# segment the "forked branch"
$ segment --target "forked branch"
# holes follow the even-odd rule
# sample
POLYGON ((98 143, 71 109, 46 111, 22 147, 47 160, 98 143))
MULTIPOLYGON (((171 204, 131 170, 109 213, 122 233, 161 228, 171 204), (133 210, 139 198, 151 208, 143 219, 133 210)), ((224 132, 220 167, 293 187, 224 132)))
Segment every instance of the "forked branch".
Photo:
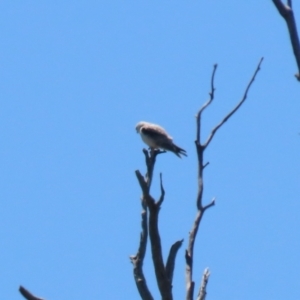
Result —
MULTIPOLYGON (((203 180, 203 170, 209 164, 207 163, 203 164, 203 155, 205 150, 213 138, 218 129, 239 109, 246 99, 250 88, 260 68, 263 59, 262 57, 247 87, 241 100, 225 117, 218 125, 214 127, 205 143, 201 145, 201 117, 203 112, 212 102, 214 98, 214 93, 215 89, 214 85, 214 81, 217 65, 214 65, 211 80, 211 85, 210 98, 202 107, 198 112, 196 116, 196 123, 197 127, 196 132, 196 138, 195 142, 198 159, 198 190, 196 202, 197 212, 189 237, 188 247, 185 254, 186 264, 186 300, 193 300, 194 290, 195 284, 193 280, 193 274, 194 246, 198 230, 203 216, 206 210, 215 204, 215 198, 208 204, 203 206, 202 202, 204 185, 203 180)), ((204 300, 206 293, 206 287, 209 275, 209 271, 207 268, 204 273, 203 281, 198 295, 198 299, 204 300)))
MULTIPOLYGON (((141 225, 142 231, 140 235, 140 241, 137 253, 129 257, 133 265, 133 272, 136 285, 140 295, 143 300, 152 300, 154 299, 148 287, 145 276, 143 270, 143 263, 146 252, 148 236, 148 210, 146 202, 144 196, 141 202, 142 207, 141 218, 141 225)), ((156 156, 162 152, 158 150, 153 150, 149 153, 146 149, 142 149, 144 154, 147 168, 147 172, 145 178, 141 175, 139 171, 136 171, 136 175, 143 192, 143 195, 149 194, 156 157, 156 156)))
POLYGON ((172 278, 174 269, 176 253, 181 245, 175 243, 170 253, 168 262, 165 268, 163 259, 161 241, 158 226, 158 219, 160 207, 163 202, 165 193, 162 180, 162 174, 160 174, 160 185, 161 195, 157 202, 150 194, 150 191, 154 168, 157 155, 165 152, 163 151, 150 149, 151 151, 143 150, 145 156, 147 171, 146 175, 143 177, 139 170, 136 170, 136 176, 142 191, 142 204, 143 208, 142 217, 142 232, 140 240, 140 244, 138 252, 136 256, 132 256, 131 259, 134 265, 134 276, 141 298, 149 300, 153 298, 147 286, 145 277, 143 273, 143 262, 146 250, 147 238, 148 229, 151 247, 152 257, 157 283, 161 296, 163 300, 173 300, 172 291, 172 278), (149 217, 147 214, 149 211, 149 217))
POLYGON ((283 1, 279 0, 272 0, 279 13, 284 19, 287 25, 290 37, 290 39, 294 54, 298 68, 298 73, 294 75, 296 77, 299 82, 300 80, 300 45, 296 22, 294 15, 294 13, 292 7, 292 0, 288 0, 286 5, 281 2, 283 1))
POLYGON ((219 124, 212 130, 210 135, 207 140, 203 146, 205 148, 208 146, 212 139, 215 134, 220 127, 237 111, 245 101, 247 97, 249 89, 254 81, 256 76, 260 69, 261 64, 263 60, 263 58, 261 58, 259 63, 249 83, 241 100, 234 108, 231 112, 229 112, 219 124))

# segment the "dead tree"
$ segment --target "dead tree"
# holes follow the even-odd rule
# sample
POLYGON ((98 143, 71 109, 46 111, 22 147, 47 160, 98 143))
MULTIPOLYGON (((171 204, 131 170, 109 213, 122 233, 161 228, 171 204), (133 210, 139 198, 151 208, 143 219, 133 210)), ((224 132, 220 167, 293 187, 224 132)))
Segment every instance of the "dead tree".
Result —
POLYGON ((294 54, 298 68, 298 73, 294 75, 296 77, 299 82, 300 80, 300 47, 299 38, 297 30, 296 19, 295 21, 294 13, 292 7, 292 0, 287 0, 287 5, 283 4, 281 0, 272 0, 277 9, 279 13, 284 19, 286 22, 288 29, 290 37, 290 39, 294 54))
MULTIPOLYGON (((133 267, 133 272, 135 281, 139 294, 143 300, 152 300, 154 299, 147 285, 146 279, 143 270, 143 262, 145 257, 149 232, 152 257, 158 288, 163 300, 173 300, 172 285, 173 275, 175 267, 175 261, 177 253, 184 240, 178 240, 171 246, 166 263, 164 263, 162 252, 161 240, 158 225, 159 210, 164 200, 165 192, 162 181, 162 174, 160 174, 160 187, 161 193, 160 197, 157 201, 151 196, 150 191, 156 159, 158 155, 166 152, 156 149, 149 150, 143 149, 145 157, 147 172, 143 177, 138 169, 135 173, 142 191, 141 203, 142 207, 141 220, 142 231, 140 235, 140 240, 138 250, 136 255, 130 257, 133 267)), ((215 92, 214 81, 217 65, 214 65, 211 80, 211 90, 209 94, 209 99, 198 112, 196 116, 196 138, 195 142, 198 159, 198 192, 196 201, 197 213, 189 237, 188 246, 185 253, 186 267, 186 300, 193 300, 195 283, 193 279, 194 246, 199 226, 205 211, 216 203, 214 199, 208 204, 204 205, 202 201, 203 195, 203 171, 209 163, 204 163, 203 156, 205 150, 212 140, 215 134, 228 119, 237 111, 247 98, 248 92, 260 68, 263 59, 262 57, 249 83, 241 100, 234 108, 231 112, 227 114, 221 122, 213 128, 209 136, 204 144, 201 143, 201 117, 203 112, 213 101, 215 92)), ((205 269, 197 298, 197 300, 205 300, 206 294, 206 289, 210 273, 208 269, 205 269)), ((26 300, 44 300, 36 296, 20 285, 19 291, 26 300)))
MULTIPOLYGON (((142 208, 141 217, 141 224, 142 230, 138 249, 136 254, 130 257, 133 267, 133 273, 136 285, 141 298, 144 300, 152 300, 154 299, 148 287, 146 279, 143 270, 143 264, 146 252, 148 237, 149 234, 150 245, 157 284, 162 300, 173 300, 172 285, 173 274, 175 267, 175 261, 177 253, 184 240, 179 240, 172 245, 166 263, 164 263, 161 240, 158 225, 159 210, 164 200, 165 192, 162 181, 162 174, 160 174, 160 185, 161 195, 157 201, 151 196, 150 191, 156 159, 159 154, 164 153, 164 151, 153 149, 147 150, 143 148, 147 171, 144 177, 139 170, 134 171, 142 191, 141 204, 142 208)), ((198 160, 198 192, 196 201, 197 213, 191 230, 189 234, 188 246, 185 252, 186 270, 186 300, 193 300, 195 283, 193 279, 194 246, 200 223, 206 210, 215 204, 215 198, 209 203, 203 206, 203 172, 208 163, 204 163, 204 152, 212 140, 215 134, 233 114, 237 111, 247 98, 248 92, 260 68, 263 59, 262 57, 246 89, 242 98, 238 103, 224 118, 220 123, 213 128, 205 143, 201 143, 201 117, 203 112, 213 101, 215 92, 214 81, 217 65, 214 65, 211 80, 211 89, 208 100, 197 113, 196 118, 196 138, 195 142, 198 160)), ((208 269, 205 269, 197 298, 197 300, 204 300, 206 296, 206 288, 210 274, 208 269)))

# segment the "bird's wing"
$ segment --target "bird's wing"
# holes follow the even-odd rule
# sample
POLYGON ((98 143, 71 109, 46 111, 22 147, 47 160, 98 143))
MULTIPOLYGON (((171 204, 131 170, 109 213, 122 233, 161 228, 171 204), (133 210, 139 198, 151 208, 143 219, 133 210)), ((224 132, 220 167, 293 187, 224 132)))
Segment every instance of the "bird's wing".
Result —
POLYGON ((168 134, 161 126, 149 124, 145 125, 141 128, 142 133, 153 139, 158 140, 165 140, 172 141, 172 137, 168 135, 168 134))

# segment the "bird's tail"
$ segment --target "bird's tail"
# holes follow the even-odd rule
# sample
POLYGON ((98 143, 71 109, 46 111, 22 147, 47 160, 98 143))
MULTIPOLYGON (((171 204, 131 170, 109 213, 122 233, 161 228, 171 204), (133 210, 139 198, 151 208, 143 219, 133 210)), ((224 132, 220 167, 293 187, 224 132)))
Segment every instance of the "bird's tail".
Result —
POLYGON ((181 148, 176 145, 174 145, 174 150, 175 150, 174 152, 177 156, 181 158, 181 156, 179 155, 187 156, 186 150, 185 150, 181 148))
POLYGON ((164 145, 164 149, 172 152, 180 158, 181 158, 181 155, 186 156, 187 156, 187 155, 186 151, 173 143, 171 144, 164 145))

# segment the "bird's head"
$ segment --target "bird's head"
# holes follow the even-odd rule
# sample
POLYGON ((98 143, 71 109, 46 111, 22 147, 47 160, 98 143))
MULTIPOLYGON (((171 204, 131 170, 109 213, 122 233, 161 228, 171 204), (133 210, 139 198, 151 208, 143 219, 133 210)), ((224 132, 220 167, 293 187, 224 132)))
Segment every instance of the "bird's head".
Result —
POLYGON ((142 122, 137 123, 136 127, 135 128, 138 134, 139 132, 140 134, 140 130, 145 124, 146 126, 147 122, 140 121, 142 122))

